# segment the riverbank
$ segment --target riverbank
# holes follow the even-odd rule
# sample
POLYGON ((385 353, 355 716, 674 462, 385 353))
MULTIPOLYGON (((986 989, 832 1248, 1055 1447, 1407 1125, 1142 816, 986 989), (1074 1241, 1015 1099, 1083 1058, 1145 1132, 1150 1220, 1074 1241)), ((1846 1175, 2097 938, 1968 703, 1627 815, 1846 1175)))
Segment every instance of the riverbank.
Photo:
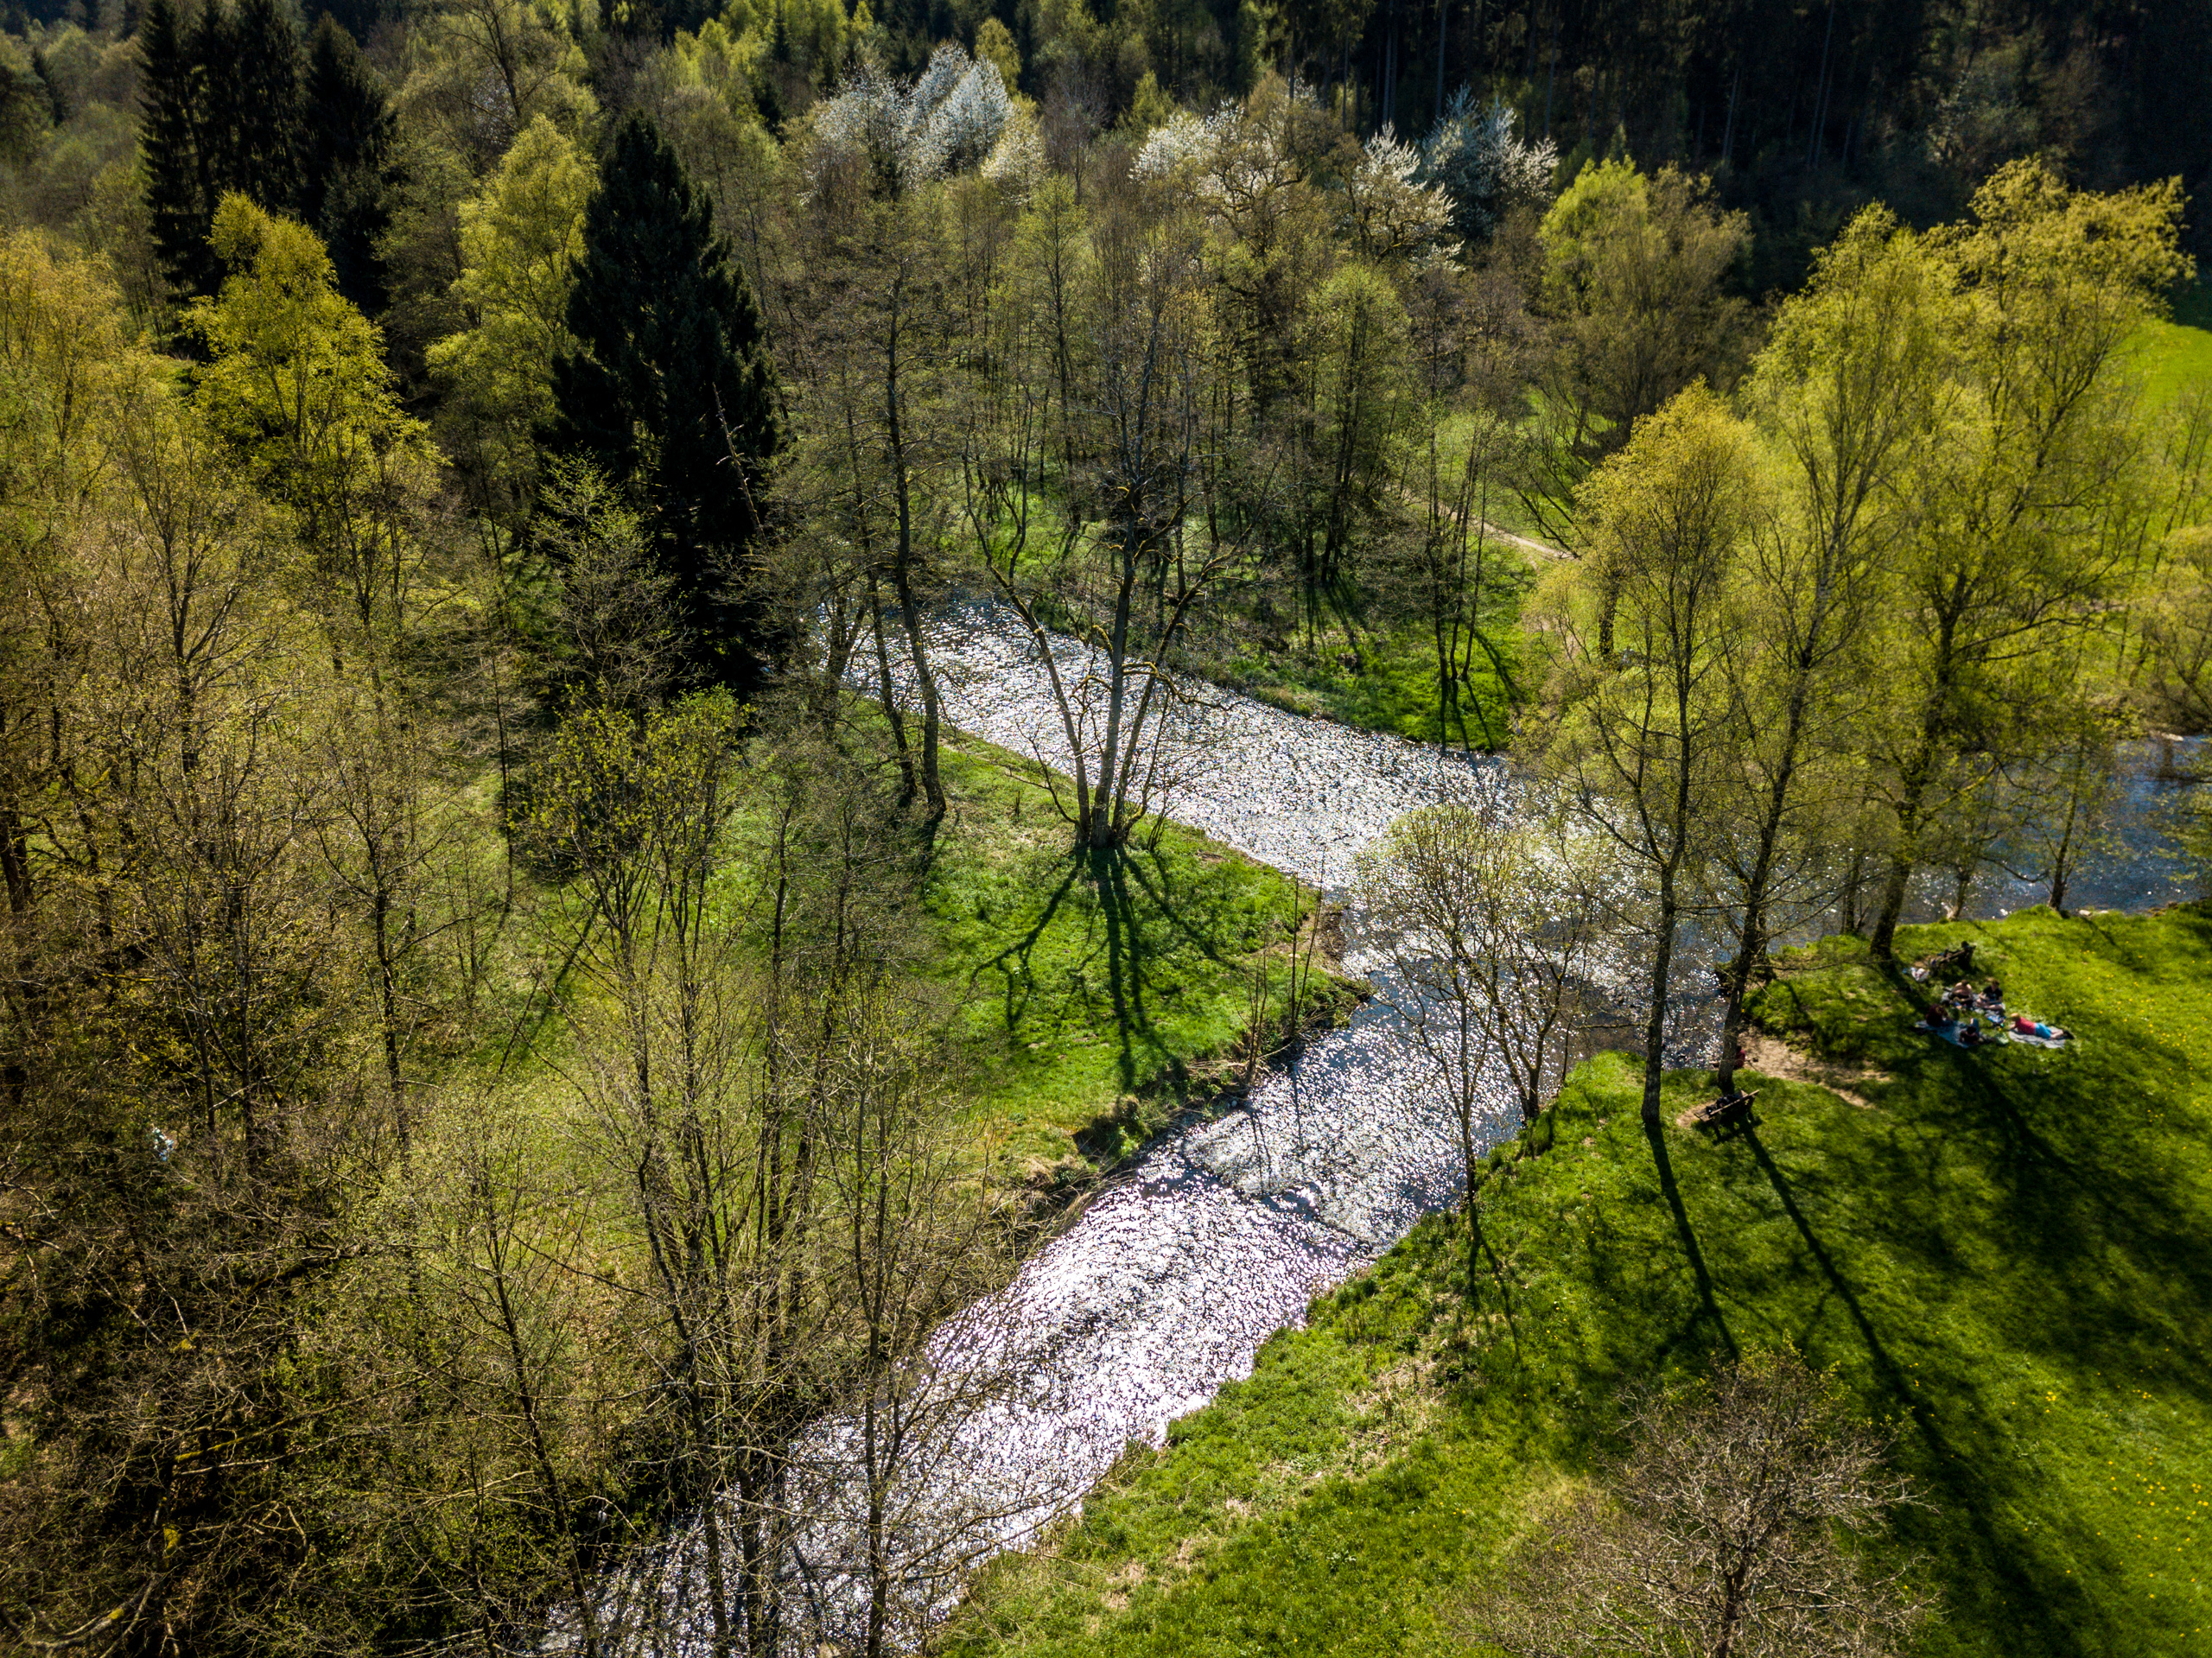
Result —
POLYGON ((982 1139, 1036 1180, 1120 1161, 1185 1110, 1258 1073, 1298 1029, 1333 1020, 1352 994, 1338 975, 1318 893, 1178 823, 1147 827, 1127 849, 1109 854, 1077 852, 1039 765, 979 738, 947 730, 941 760, 951 809, 938 838, 922 899, 928 934, 925 969, 948 996, 969 1115, 982 1139))
POLYGON ((2198 1358, 2212 1346, 2212 918, 2201 908, 2063 919, 2038 908, 1997 923, 1905 929, 1900 943, 1916 954, 1969 937, 2015 1005, 2079 1032, 2074 1048, 1963 1053, 1910 1033, 1904 994, 1834 949, 1809 956, 1760 1003, 1772 1037, 1815 1064, 1849 1068, 1852 1100, 1809 1081, 1764 1077, 1756 1132, 1718 1144, 1673 1126, 1674 1114, 1710 1090, 1706 1072, 1669 1077, 1664 1180, 1637 1119, 1632 1068, 1607 1055, 1578 1070, 1549 1120, 1550 1153, 1502 1163, 1484 1183, 1476 1305, 1465 1301, 1465 1229, 1433 1218, 1262 1350, 1255 1375, 1173 1428, 1163 1451, 1133 1451, 1049 1547, 991 1566, 943 1643, 959 1655, 1452 1652, 1452 1609, 1541 1497, 1617 1449, 1619 1391, 1628 1382, 1688 1375, 1718 1351, 1789 1343, 1838 1372, 1866 1413, 1897 1427, 1896 1462, 1916 1478, 1928 1506, 1908 1510, 1891 1546, 1923 1553, 1944 1616, 1921 1643, 1927 1654, 2165 1653, 2190 1649, 2212 1623, 2212 1587, 2199 1564, 2212 1538, 2212 1394, 2198 1358))

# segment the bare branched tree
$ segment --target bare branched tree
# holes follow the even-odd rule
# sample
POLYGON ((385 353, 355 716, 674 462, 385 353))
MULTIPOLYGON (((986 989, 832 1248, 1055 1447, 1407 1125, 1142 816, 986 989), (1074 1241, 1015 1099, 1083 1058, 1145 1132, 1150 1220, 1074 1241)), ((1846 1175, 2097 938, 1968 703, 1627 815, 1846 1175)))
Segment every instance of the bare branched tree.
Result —
POLYGON ((1858 1546, 1878 1535, 1891 1510, 1913 1499, 1908 1481, 1883 1469, 1884 1437, 1852 1420, 1834 1379, 1783 1352, 1722 1365, 1695 1386, 1647 1398, 1632 1416, 1633 1448, 1599 1490, 1588 1492, 1516 1547, 1498 1582, 1478 1595, 1467 1616, 1468 1634, 1520 1658, 1567 1658, 1586 1655, 1699 1655, 1708 1658, 1874 1658, 1902 1650, 1932 1610, 1930 1598, 1910 1582, 1916 1562, 1858 1546))
POLYGON ((1523 1119, 1536 1117, 1567 1066, 1579 992, 1588 977, 1600 935, 1592 842, 1491 804, 1480 808, 1454 804, 1425 809, 1398 821, 1360 860, 1358 880, 1363 903, 1390 937, 1390 970, 1377 994, 1398 1010, 1431 1073, 1454 1108, 1471 1204, 1487 1109, 1484 1072, 1493 1060, 1503 1069, 1523 1119))
MULTIPOLYGON (((1202 299, 1197 251, 1173 228, 1116 218, 1095 226, 1087 268, 1090 317, 1077 327, 1089 345, 1078 422, 1090 458, 1058 511, 1058 535, 1039 535, 1052 390, 1041 378, 1014 391, 1015 410, 969 449, 967 516, 976 543, 1000 593, 1015 610, 1040 653, 1060 718, 1074 799, 1064 805, 1082 843, 1099 849, 1121 844, 1154 805, 1162 780, 1158 733, 1188 691, 1169 668, 1211 588, 1245 554, 1253 521, 1226 514, 1212 496, 1223 467, 1207 447, 1226 436, 1207 416, 1212 397, 1211 319, 1202 299), (1075 631, 1090 650, 1070 664, 1055 655, 1050 628, 1054 622, 1075 631)), ((1058 333, 1065 319, 1039 323, 1058 333)))

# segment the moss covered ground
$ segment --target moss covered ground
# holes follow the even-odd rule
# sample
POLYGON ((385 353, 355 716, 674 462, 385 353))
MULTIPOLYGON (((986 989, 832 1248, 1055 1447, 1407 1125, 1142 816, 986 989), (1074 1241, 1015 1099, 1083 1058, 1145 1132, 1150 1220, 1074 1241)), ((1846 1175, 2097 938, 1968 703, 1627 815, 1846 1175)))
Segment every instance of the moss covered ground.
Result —
POLYGON ((1465 1225, 1434 1218, 1262 1350, 1255 1375, 1173 1429, 1163 1451, 1134 1448, 1065 1535, 991 1568, 943 1642, 959 1655, 1414 1654, 1466 1651, 1453 1609, 1539 1502, 1616 1451, 1625 1387, 1688 1375, 1719 1354, 1789 1344, 1836 1372, 1866 1413, 1894 1427, 1896 1459, 1922 1495, 1883 1547, 1916 1551, 1943 1610, 1920 1645, 1928 1655, 2159 1655, 2212 1651, 2212 917, 2200 909, 2063 919, 2038 908, 1994 924, 1904 930, 1900 945, 1919 954, 1971 936, 2018 1007, 2077 1030, 2072 1049, 1961 1051, 1910 1032, 1910 997, 1844 939, 1796 958, 1758 1012, 1804 1058, 1849 1067, 1858 1105, 1808 1081, 1763 1077, 1756 1128, 1719 1141, 1675 1126, 1675 1114, 1710 1092, 1706 1072, 1669 1077, 1665 1127, 1649 1138, 1637 1120, 1636 1071, 1617 1054, 1582 1066, 1539 1128, 1544 1154, 1497 1158, 1482 1188, 1471 1299, 1465 1225))

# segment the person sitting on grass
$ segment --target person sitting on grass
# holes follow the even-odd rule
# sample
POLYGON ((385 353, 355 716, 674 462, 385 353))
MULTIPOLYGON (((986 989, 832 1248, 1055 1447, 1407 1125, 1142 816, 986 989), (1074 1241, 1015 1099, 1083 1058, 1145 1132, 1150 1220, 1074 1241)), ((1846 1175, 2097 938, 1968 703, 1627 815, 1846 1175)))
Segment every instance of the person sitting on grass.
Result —
POLYGON ((1980 1003, 1985 1011, 1999 1013, 2003 1013, 2003 996, 2001 984, 1998 980, 1993 978, 1981 988, 1980 1003))
POLYGON ((1988 1039, 1980 1024, 1969 1020, 1959 1034, 1959 1045, 1964 1047, 1972 1048, 1980 1046, 1988 1039))

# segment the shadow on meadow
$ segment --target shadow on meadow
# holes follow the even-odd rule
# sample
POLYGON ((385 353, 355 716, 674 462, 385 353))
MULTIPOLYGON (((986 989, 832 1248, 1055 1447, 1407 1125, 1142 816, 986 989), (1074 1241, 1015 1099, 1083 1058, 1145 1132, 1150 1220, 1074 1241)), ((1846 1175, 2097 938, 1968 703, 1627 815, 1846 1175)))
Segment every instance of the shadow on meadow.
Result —
POLYGON ((1708 1072, 1671 1075, 1656 1135, 1639 1121, 1639 1067, 1624 1054, 1601 1054, 1576 1070, 1552 1111, 1485 1166, 1474 1234, 1457 1217, 1433 1217, 1263 1349, 1253 1376, 1172 1429, 1165 1451, 1135 1450, 1051 1549, 995 1566, 946 1638, 947 1651, 972 1655, 1328 1653, 1437 1658, 1477 1654, 1458 1609, 1542 1505, 1622 1450, 1623 1400, 1637 1388, 1682 1382, 1729 1353, 1787 1345, 1837 1372, 1866 1413, 1895 1428, 1897 1462, 1920 1490, 1880 1548, 1917 1552, 1943 1610, 1916 1650, 1998 1658, 2118 1658, 2199 1649, 2212 1601, 2196 1581, 2212 1505, 2212 1386, 2191 1364, 2212 1346, 2212 1270, 2198 1244, 2212 1225, 2212 918, 2195 913, 2073 921, 2032 911, 1988 927, 1915 930, 1916 951, 1974 936, 2018 1005, 2081 1032, 2066 1051, 2008 1046, 1967 1053, 1910 1032, 1914 997, 1835 946, 1790 963, 1789 991, 1763 1004, 1769 1028, 1878 1060, 1886 1076, 1853 1078, 1862 1106, 1807 1082, 1761 1076, 1758 1124, 1726 1140, 1670 1126, 1713 1089, 1708 1072))
MULTIPOLYGON (((1970 1649, 1968 1631, 2002 1632, 2007 1653, 2090 1654, 2137 1649, 2143 1621, 2117 1604, 2150 1550, 2185 1547, 2147 1525, 2124 1499, 2129 1482, 2101 1474, 2190 1452, 2190 1433, 2118 1420, 2171 1401, 2202 1426, 2208 1390, 2192 1359, 2212 1347, 2212 1261, 2203 1249, 2202 1100, 2193 1101, 2187 1036, 2119 1016, 2132 997, 2175 1014, 2202 1001, 2212 924, 2193 914, 2164 918, 2155 938, 2139 923, 2063 923, 2046 915, 1991 934, 2008 987, 2081 1033, 2067 1051, 2009 1046, 1968 1053, 1924 1039, 1901 1049, 1881 1031, 1858 1046, 1892 1068, 1863 1110, 1806 1084, 1763 1079, 1760 1127, 1725 1141, 1669 1132, 1620 1191, 1625 1223, 1587 1227, 1565 1274, 1583 1276, 1592 1295, 1564 1384, 1588 1399, 1611 1399, 1624 1384, 1742 1347, 1789 1344, 1842 1369, 1872 1412, 1897 1424, 1900 1462, 1920 1480, 1929 1506, 1904 1512, 1897 1534, 1929 1554, 1949 1612, 1930 1649, 1970 1649)), ((1571 1110, 1633 1121, 1625 1076, 1586 1084, 1571 1110)), ((1910 1025, 1911 1002, 1900 987, 1891 1005, 1859 1016, 1910 1025)), ((1707 1091, 1700 1074, 1669 1084, 1682 1103, 1707 1091)))

